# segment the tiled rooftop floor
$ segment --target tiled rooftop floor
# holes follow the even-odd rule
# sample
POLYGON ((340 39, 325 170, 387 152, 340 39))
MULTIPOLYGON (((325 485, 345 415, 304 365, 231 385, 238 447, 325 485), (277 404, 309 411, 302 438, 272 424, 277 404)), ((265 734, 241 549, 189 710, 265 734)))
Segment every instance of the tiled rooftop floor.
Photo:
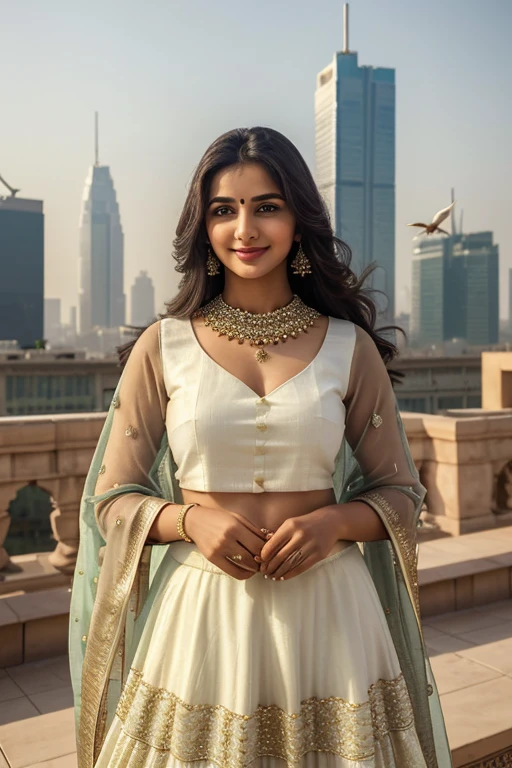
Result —
MULTIPOLYGON (((12 667, 0 671, 0 743, 13 768, 76 768, 73 704, 67 656, 12 667)), ((4 767, 0 752, 0 768, 4 767)))
MULTIPOLYGON (((512 744, 512 599, 487 606, 429 618, 424 621, 424 632, 441 697, 453 756, 455 768, 512 744)), ((73 714, 67 656, 9 668, 0 672, 0 742, 13 768, 76 768, 73 714)))
POLYGON ((455 767, 497 751, 512 743, 512 600, 492 603, 486 606, 428 618, 424 620, 424 633, 434 673, 440 694, 455 767))

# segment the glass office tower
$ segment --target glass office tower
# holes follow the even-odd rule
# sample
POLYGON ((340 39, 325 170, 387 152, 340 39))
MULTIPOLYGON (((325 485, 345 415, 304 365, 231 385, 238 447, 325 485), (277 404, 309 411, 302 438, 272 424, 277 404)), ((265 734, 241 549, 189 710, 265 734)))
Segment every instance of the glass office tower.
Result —
POLYGON ((386 299, 375 296, 382 311, 386 307, 386 316, 390 319, 394 318, 395 302, 395 73, 393 69, 358 65, 358 54, 347 50, 335 54, 332 63, 318 74, 315 98, 315 125, 316 181, 328 207, 336 234, 349 245, 353 253, 353 266, 357 273, 372 262, 376 262, 379 268, 374 273, 371 284, 384 292, 386 299))
POLYGON ((497 344, 499 340, 499 246, 493 243, 493 233, 484 231, 461 236, 453 243, 452 254, 452 263, 461 262, 457 273, 464 273, 465 311, 463 318, 465 332, 464 337, 470 345, 488 345, 497 344))
POLYGON ((413 253, 411 337, 413 342, 422 345, 436 344, 455 339, 465 340, 468 345, 479 346, 490 346, 499 342, 499 247, 493 243, 493 232, 480 232, 465 235, 458 233, 448 236, 422 236, 415 238, 415 247, 413 253))
POLYGON ((44 326, 44 218, 42 201, 13 197, 0 197, 0 340, 16 340, 21 347, 33 347, 36 341, 43 338, 44 326))

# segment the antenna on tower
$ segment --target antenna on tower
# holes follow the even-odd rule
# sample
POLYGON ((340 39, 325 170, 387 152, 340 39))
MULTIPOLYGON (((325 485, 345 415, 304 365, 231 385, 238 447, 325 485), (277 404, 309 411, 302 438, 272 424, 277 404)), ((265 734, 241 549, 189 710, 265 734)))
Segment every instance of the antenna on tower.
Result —
MULTIPOLYGON (((456 235, 456 231, 455 212, 455 205, 452 209, 451 214, 452 236, 456 235)), ((455 200, 454 195, 454 188, 452 188, 451 191, 451 201, 453 204, 455 200)))
POLYGON ((343 54, 347 54, 350 52, 349 45, 349 4, 344 2, 343 11, 343 54))
POLYGON ((98 112, 95 112, 95 166, 98 167, 99 165, 99 150, 98 127, 98 112))

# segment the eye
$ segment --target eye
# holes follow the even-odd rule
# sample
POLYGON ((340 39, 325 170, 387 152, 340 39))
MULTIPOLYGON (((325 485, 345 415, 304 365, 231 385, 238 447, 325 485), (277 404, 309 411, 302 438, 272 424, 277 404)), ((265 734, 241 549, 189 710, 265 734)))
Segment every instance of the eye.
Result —
POLYGON ((223 206, 219 208, 218 208, 214 211, 214 215, 217 216, 222 216, 226 215, 226 211, 228 213, 232 213, 232 210, 227 206, 223 206))
POLYGON ((260 207, 259 210, 260 211, 264 213, 270 213, 279 210, 279 207, 273 204, 267 203, 266 203, 260 207), (262 210, 264 209, 271 209, 269 210, 262 210))

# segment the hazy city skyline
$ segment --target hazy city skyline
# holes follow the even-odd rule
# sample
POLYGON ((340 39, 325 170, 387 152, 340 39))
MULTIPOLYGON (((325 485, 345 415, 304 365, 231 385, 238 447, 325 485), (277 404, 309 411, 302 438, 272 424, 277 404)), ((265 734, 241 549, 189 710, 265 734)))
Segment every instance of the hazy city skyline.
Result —
MULTIPOLYGON (((263 0, 256 7, 215 5, 199 0, 186 5, 156 0, 151 7, 133 3, 92 0, 85 9, 57 0, 50 0, 42 6, 33 0, 17 6, 0 0, 5 60, 14 64, 0 84, 0 99, 4 108, 0 131, 2 153, 0 172, 25 197, 44 200, 46 258, 45 297, 61 297, 64 318, 77 302, 79 238, 78 225, 84 176, 94 160, 94 110, 100 113, 100 162, 112 168, 125 232, 125 293, 142 267, 148 268, 155 282, 157 311, 175 293, 180 276, 175 272, 171 243, 192 171, 209 143, 222 132, 241 125, 267 124, 285 133, 299 148, 314 173, 314 99, 316 75, 343 45, 342 2, 278 4, 263 0)), ((509 89, 512 57, 508 46, 512 7, 506 0, 434 2, 354 0, 350 4, 350 49, 359 53, 359 64, 396 69, 397 130, 396 155, 396 311, 408 310, 413 242, 408 222, 427 218, 449 203, 451 186, 455 188, 457 219, 464 207, 464 232, 491 230, 500 249, 501 288, 500 315, 508 314, 506 270, 512 266, 512 235, 507 228, 508 176, 511 170, 509 142, 512 106, 505 96, 509 89)))

